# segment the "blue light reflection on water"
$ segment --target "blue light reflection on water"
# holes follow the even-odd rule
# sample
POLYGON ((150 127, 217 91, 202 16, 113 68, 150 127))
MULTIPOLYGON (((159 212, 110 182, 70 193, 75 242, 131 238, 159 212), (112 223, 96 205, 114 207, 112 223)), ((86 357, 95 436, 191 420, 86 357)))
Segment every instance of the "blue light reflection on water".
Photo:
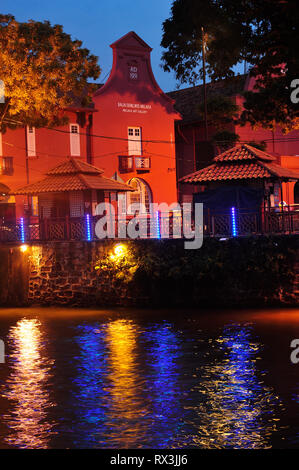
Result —
MULTIPOLYGON (((293 368, 289 375, 291 391, 285 386, 281 388, 273 373, 274 366, 265 354, 254 324, 245 323, 215 326, 210 319, 207 327, 190 326, 186 323, 173 321, 146 321, 122 317, 103 321, 97 319, 64 321, 52 324, 49 320, 46 325, 37 320, 20 320, 10 323, 7 339, 11 349, 11 356, 7 364, 0 372, 1 389, 0 408, 3 419, 0 429, 0 445, 28 448, 53 447, 114 448, 178 448, 189 447, 212 448, 268 448, 275 442, 280 445, 286 435, 286 445, 295 445, 298 440, 296 422, 291 413, 296 414, 295 393, 298 385, 293 368), (281 400, 277 398, 277 390, 281 390, 289 408, 287 415, 281 400), (291 431, 282 432, 281 417, 285 428, 290 421, 293 427, 291 431), (269 384, 268 370, 263 371, 265 364, 267 369, 272 368, 271 379, 276 391, 269 384)), ((284 363, 282 358, 279 369, 284 373, 284 363)), ((265 345, 270 336, 267 329, 265 345)), ((276 344, 272 340, 271 351, 276 344)))
POLYGON ((107 373, 107 362, 105 342, 106 325, 97 324, 84 324, 76 326, 74 339, 79 349, 79 353, 75 358, 76 373, 73 380, 72 395, 72 409, 76 416, 75 421, 76 436, 73 443, 77 447, 92 447, 97 445, 105 427, 105 420, 107 393, 105 390, 105 380, 107 373))
POLYGON ((282 405, 271 389, 265 385, 261 373, 257 374, 256 364, 260 350, 260 346, 252 337, 252 330, 251 325, 242 325, 232 325, 223 329, 223 334, 218 337, 213 345, 218 351, 218 358, 213 361, 208 361, 203 372, 201 381, 195 388, 201 398, 197 411, 199 419, 198 432, 194 437, 194 441, 198 446, 208 448, 262 448, 269 447, 271 435, 279 428, 275 417, 278 409, 282 405))
POLYGON ((146 355, 147 369, 147 389, 151 399, 151 416, 152 424, 150 430, 151 440, 154 440, 154 446, 158 448, 168 448, 174 446, 182 431, 181 429, 184 422, 184 410, 180 400, 182 397, 179 381, 180 374, 178 360, 181 354, 181 347, 178 332, 176 332, 168 322, 161 325, 154 325, 144 333, 147 353, 146 355))

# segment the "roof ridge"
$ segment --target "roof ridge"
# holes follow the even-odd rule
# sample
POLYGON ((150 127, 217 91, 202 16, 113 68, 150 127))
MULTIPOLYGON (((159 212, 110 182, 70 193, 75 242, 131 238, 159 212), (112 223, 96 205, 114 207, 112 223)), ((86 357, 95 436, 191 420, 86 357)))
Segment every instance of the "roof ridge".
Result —
POLYGON ((256 148, 256 147, 251 146, 248 144, 244 143, 241 145, 248 149, 251 153, 253 153, 256 158, 258 159, 262 158, 261 155, 261 153, 263 157, 263 154, 266 158, 264 159, 274 161, 277 159, 269 154, 261 150, 256 148))
POLYGON ((74 174, 82 173, 91 174, 102 174, 104 171, 82 160, 76 159, 73 156, 64 160, 54 167, 53 167, 45 174, 51 176, 61 174, 61 175, 74 174), (66 167, 70 164, 70 168, 66 167))

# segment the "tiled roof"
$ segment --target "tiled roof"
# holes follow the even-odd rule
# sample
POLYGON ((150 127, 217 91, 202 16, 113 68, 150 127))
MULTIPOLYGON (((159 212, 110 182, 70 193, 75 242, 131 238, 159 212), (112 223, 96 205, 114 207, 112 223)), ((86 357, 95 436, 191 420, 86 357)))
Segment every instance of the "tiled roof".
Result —
POLYGON ((284 180, 299 179, 299 171, 284 168, 272 161, 276 159, 250 146, 244 145, 238 145, 216 157, 213 164, 198 171, 184 177, 180 179, 180 182, 197 184, 198 183, 214 181, 224 181, 246 179, 280 178, 284 180))
MULTIPOLYGON (((175 100, 175 108, 182 116, 185 122, 199 121, 199 115, 197 109, 199 105, 203 103, 203 85, 200 85, 170 92, 166 94, 174 100, 175 100)), ((220 80, 216 82, 207 83, 207 99, 209 99, 219 95, 224 96, 235 96, 243 93, 245 86, 247 75, 237 75, 228 79, 220 80)))
POLYGON ((71 158, 63 162, 56 167, 48 171, 46 175, 78 174, 78 173, 91 174, 102 174, 104 171, 83 161, 78 159, 71 158))
POLYGON ((179 181, 186 183, 198 183, 206 181, 236 180, 237 179, 268 178, 273 175, 268 170, 257 163, 245 163, 234 165, 225 164, 219 165, 215 163, 194 173, 183 178, 179 181))
POLYGON ((268 161, 276 161, 276 158, 257 149, 248 145, 244 144, 239 144, 234 147, 222 153, 213 159, 216 161, 221 161, 252 160, 256 160, 256 159, 268 161))
POLYGON ((81 191, 91 189, 112 191, 116 192, 131 191, 135 191, 132 187, 126 184, 115 181, 106 177, 102 176, 103 171, 86 163, 79 160, 71 159, 62 163, 48 172, 45 178, 35 183, 30 184, 11 193, 15 195, 36 195, 42 193, 77 191, 81 191))

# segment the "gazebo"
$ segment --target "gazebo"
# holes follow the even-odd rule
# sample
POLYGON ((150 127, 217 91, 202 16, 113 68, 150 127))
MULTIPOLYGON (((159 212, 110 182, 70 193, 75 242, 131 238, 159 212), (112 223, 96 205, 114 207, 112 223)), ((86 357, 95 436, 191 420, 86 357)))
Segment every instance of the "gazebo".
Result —
POLYGON ((55 239, 84 239, 86 235, 86 224, 90 224, 88 232, 91 232, 92 217, 96 215, 96 208, 99 203, 116 201, 117 197, 111 197, 120 192, 135 191, 128 185, 105 177, 102 170, 77 159, 71 158, 64 161, 49 171, 43 179, 34 183, 25 186, 13 192, 14 195, 23 195, 38 198, 38 220, 31 215, 28 224, 29 238, 55 239))
POLYGON ((180 182, 197 186, 199 190, 194 196, 194 202, 204 203, 204 211, 209 231, 215 233, 232 233, 234 224, 239 224, 239 232, 245 233, 260 232, 264 230, 271 231, 279 231, 282 224, 284 229, 286 217, 281 216, 282 211, 288 212, 288 226, 290 230, 290 212, 284 206, 282 184, 291 182, 295 183, 299 178, 299 171, 284 168, 278 164, 275 157, 246 144, 239 144, 215 157, 212 164, 180 179, 180 182), (265 224, 266 219, 265 212, 272 215, 266 220, 277 221, 273 224, 265 224), (276 213, 278 217, 274 218, 276 213))

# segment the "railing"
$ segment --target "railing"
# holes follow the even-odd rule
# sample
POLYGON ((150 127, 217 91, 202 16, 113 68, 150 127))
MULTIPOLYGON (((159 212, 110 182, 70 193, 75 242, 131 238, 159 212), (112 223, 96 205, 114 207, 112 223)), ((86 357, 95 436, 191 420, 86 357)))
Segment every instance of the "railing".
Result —
MULTIPOLYGON (((204 236, 213 237, 222 237, 243 236, 267 234, 286 234, 299 233, 299 210, 285 210, 278 212, 270 211, 248 212, 244 211, 235 211, 233 220, 231 211, 211 214, 208 210, 204 212, 203 225, 204 236)), ((35 222, 25 218, 13 223, 0 218, 0 243, 40 241, 64 241, 97 240, 96 226, 100 216, 86 216, 78 218, 57 218, 41 219, 35 222)), ((141 234, 138 238, 179 238, 194 230, 194 223, 189 216, 184 220, 179 216, 167 215, 163 213, 156 214, 152 216, 146 215, 140 218, 140 223, 135 227, 136 231, 140 230, 141 234)), ((115 234, 115 238, 128 238, 127 231, 132 217, 118 217, 109 227, 110 233, 115 234)), ((104 225, 105 230, 108 227, 104 225)))
POLYGON ((208 211, 204 213, 204 234, 208 236, 242 236, 266 234, 284 234, 299 233, 299 210, 291 210, 289 207, 277 212, 272 210, 262 210, 256 212, 241 210, 235 212, 234 221, 231 211, 211 214, 208 211))
POLYGON ((122 173, 127 173, 135 171, 143 171, 150 171, 151 165, 151 161, 150 157, 146 156, 119 156, 119 171, 122 173))

